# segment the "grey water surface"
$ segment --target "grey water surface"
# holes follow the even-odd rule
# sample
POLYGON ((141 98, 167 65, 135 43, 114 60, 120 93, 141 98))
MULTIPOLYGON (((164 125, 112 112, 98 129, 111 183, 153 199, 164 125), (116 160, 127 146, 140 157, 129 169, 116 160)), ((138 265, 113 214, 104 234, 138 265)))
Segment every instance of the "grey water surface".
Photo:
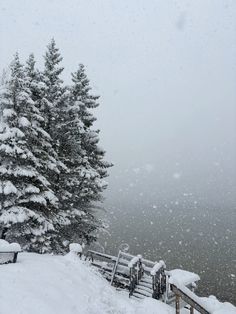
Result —
MULTIPOLYGON (((236 233, 235 194, 229 195, 226 203, 219 192, 218 198, 215 193, 210 197, 207 193, 204 198, 191 192, 179 193, 181 179, 174 173, 173 184, 177 185, 175 193, 170 194, 169 190, 166 190, 166 194, 163 198, 163 191, 158 193, 158 187, 151 185, 147 191, 139 191, 140 187, 137 182, 123 190, 115 187, 115 182, 108 194, 108 198, 105 204, 110 211, 104 214, 110 226, 107 233, 101 235, 99 241, 103 248, 107 253, 116 254, 121 244, 128 244, 130 253, 141 254, 145 257, 155 261, 162 259, 167 263, 167 269, 181 268, 199 274, 201 279, 198 285, 198 294, 203 296, 214 295, 221 301, 227 301, 236 305, 236 233), (210 200, 214 194, 214 201, 210 200)), ((146 178, 141 179, 143 185, 147 184, 148 178, 154 175, 149 173, 146 178)), ((136 173, 134 177, 139 177, 136 173)))

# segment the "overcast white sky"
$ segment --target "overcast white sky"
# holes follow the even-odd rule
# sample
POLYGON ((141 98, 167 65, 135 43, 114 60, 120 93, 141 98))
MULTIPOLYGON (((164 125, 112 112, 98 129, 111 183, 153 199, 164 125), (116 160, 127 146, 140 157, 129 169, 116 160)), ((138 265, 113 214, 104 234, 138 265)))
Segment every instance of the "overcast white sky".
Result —
POLYGON ((4 68, 17 50, 24 61, 30 53, 34 51, 40 67, 43 61, 42 55, 48 42, 54 36, 64 58, 63 63, 65 67, 64 80, 69 81, 71 71, 76 70, 77 64, 81 62, 85 64, 95 92, 101 95, 101 106, 97 113, 102 143, 107 152, 107 159, 113 161, 115 166, 111 173, 111 193, 115 194, 117 185, 133 187, 134 176, 145 174, 147 179, 135 181, 141 189, 149 189, 149 185, 155 186, 159 190, 173 188, 172 179, 180 179, 178 184, 182 185, 182 190, 199 188, 203 192, 207 188, 210 193, 221 194, 227 203, 227 193, 235 192, 236 178, 236 1, 232 0, 178 0, 131 0, 127 1, 105 0, 0 0, 0 69, 4 68))

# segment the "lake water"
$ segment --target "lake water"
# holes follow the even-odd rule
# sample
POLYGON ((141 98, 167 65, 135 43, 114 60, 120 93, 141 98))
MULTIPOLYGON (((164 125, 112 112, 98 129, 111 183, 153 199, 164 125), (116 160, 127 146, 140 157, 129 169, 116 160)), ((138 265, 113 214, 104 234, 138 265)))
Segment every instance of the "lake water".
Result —
POLYGON ((155 204, 134 198, 109 197, 105 205, 110 210, 104 215, 110 224, 109 234, 103 234, 99 240, 107 253, 116 254, 121 244, 126 242, 129 246, 129 251, 134 254, 141 254, 146 258, 156 261, 163 259, 166 263, 167 269, 182 268, 199 274, 201 279, 198 288, 197 293, 202 296, 215 295, 219 300, 231 302, 236 305, 236 246, 235 209, 226 208, 220 205, 216 208, 209 209, 209 207, 200 203, 193 202, 194 206, 183 206, 184 202, 178 201, 173 202, 169 205, 163 203, 155 204))

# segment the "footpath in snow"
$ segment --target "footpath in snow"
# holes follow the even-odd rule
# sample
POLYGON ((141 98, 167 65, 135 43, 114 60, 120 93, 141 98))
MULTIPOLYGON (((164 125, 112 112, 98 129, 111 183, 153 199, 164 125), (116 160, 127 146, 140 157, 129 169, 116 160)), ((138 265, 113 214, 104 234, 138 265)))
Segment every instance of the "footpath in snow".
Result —
MULTIPOLYGON (((16 264, 0 265, 0 314, 103 314, 175 314, 175 309, 161 302, 150 298, 140 301, 133 300, 128 298, 128 293, 118 291, 113 287, 95 270, 90 267, 84 262, 72 254, 65 256, 42 255, 31 253, 21 253, 16 264)), ((232 305, 228 303, 221 303, 213 298, 200 298, 212 308, 212 314, 236 314, 236 308, 232 305)), ((189 314, 188 310, 182 309, 181 314, 189 314)))

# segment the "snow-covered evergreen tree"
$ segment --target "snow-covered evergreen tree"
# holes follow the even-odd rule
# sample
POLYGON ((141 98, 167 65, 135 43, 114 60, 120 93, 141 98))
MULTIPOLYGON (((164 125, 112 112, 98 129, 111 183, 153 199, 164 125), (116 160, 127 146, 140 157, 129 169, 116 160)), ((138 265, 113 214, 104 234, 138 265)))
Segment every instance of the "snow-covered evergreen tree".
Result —
POLYGON ((99 131, 94 129, 95 117, 91 111, 98 106, 98 97, 91 94, 91 90, 84 66, 80 65, 78 71, 72 74, 72 86, 66 87, 61 79, 63 69, 60 65, 62 58, 53 38, 47 48, 44 69, 41 73, 35 67, 34 55, 30 55, 24 68, 20 63, 17 54, 11 68, 11 74, 0 96, 0 115, 1 119, 0 128, 0 228, 4 227, 4 233, 9 240, 17 240, 28 250, 62 252, 65 241, 74 241, 79 239, 88 243, 97 239, 94 232, 103 225, 97 217, 96 210, 102 200, 102 194, 108 184, 104 180, 107 175, 107 168, 112 166, 104 160, 105 151, 99 147, 99 131))
POLYGON ((85 179, 87 185, 88 191, 81 195, 85 202, 94 201, 102 201, 102 193, 107 186, 107 184, 104 179, 108 176, 107 168, 111 167, 113 165, 104 160, 105 152, 99 145, 99 130, 94 130, 93 125, 96 119, 92 112, 93 109, 99 106, 98 100, 100 96, 91 95, 91 90, 90 83, 85 72, 85 68, 84 65, 80 64, 79 68, 76 72, 72 74, 72 78, 73 84, 71 88, 72 99, 74 104, 78 107, 78 115, 82 125, 82 131, 80 135, 80 139, 83 158, 82 163, 89 173, 89 177, 87 181, 85 179))
MULTIPOLYGON (((50 184, 46 178, 41 174, 42 164, 32 149, 37 147, 36 138, 42 136, 42 143, 47 136, 40 128, 40 124, 43 120, 38 109, 35 105, 31 92, 28 85, 29 79, 25 74, 17 53, 11 67, 11 76, 4 89, 1 94, 1 119, 0 142, 0 219, 1 225, 8 228, 7 234, 7 238, 16 240, 22 244, 27 249, 38 251, 44 251, 50 249, 51 241, 50 232, 54 233, 54 222, 57 210, 57 199, 50 188, 50 184)), ((53 165, 53 160, 49 162, 53 165)))
POLYGON ((59 50, 56 46, 55 40, 53 38, 47 47, 46 53, 44 57, 45 61, 44 65, 43 78, 46 87, 45 94, 45 98, 46 102, 42 108, 45 118, 46 122, 46 129, 55 141, 55 145, 58 140, 57 136, 58 136, 57 128, 59 125, 59 121, 62 119, 61 114, 61 109, 64 105, 66 94, 66 89, 63 85, 63 81, 60 76, 64 68, 60 66, 62 59, 59 50))
POLYGON ((35 68, 35 59, 32 53, 26 63, 25 72, 25 83, 30 92, 31 97, 34 103, 34 108, 32 112, 33 125, 36 132, 32 133, 28 135, 28 140, 30 145, 39 161, 40 167, 40 171, 46 176, 49 181, 53 178, 57 177, 59 174, 60 163, 56 152, 53 148, 53 141, 49 133, 45 131, 46 127, 45 117, 43 117, 43 112, 41 112, 42 109, 47 102, 45 95, 47 87, 43 81, 43 77, 41 73, 35 68))
POLYGON ((107 175, 107 168, 112 165, 103 160, 105 152, 98 146, 99 138, 98 136, 99 130, 93 130, 93 124, 96 119, 90 110, 98 106, 97 101, 99 97, 91 94, 90 91, 89 81, 86 76, 84 66, 80 65, 78 71, 72 74, 73 85, 70 90, 70 97, 68 103, 66 118, 64 120, 62 138, 62 142, 67 144, 61 147, 60 155, 69 170, 69 174, 64 176, 64 185, 68 193, 62 202, 67 209, 67 213, 71 221, 70 227, 64 228, 63 233, 67 238, 71 236, 83 238, 85 242, 90 242, 96 239, 94 231, 101 227, 101 221, 97 219, 95 209, 99 206, 97 202, 102 200, 102 193, 108 184, 103 180, 107 175))
POLYGON ((67 111, 69 96, 68 88, 64 86, 61 76, 63 69, 60 65, 62 58, 57 47, 54 39, 52 39, 48 46, 44 59, 45 59, 44 70, 42 73, 44 83, 46 88, 44 94, 43 100, 40 107, 46 122, 46 128, 53 141, 52 145, 57 155, 58 164, 60 171, 57 177, 51 177, 50 182, 59 200, 59 211, 57 217, 58 218, 57 225, 58 235, 54 242, 54 246, 57 251, 62 251, 64 238, 62 231, 65 226, 71 224, 71 215, 69 214, 70 210, 68 206, 67 200, 70 194, 67 188, 69 184, 68 180, 70 171, 68 167, 69 163, 65 163, 65 157, 69 148, 67 140, 64 136, 65 131, 64 127, 67 116, 67 111))
MULTIPOLYGON (((53 38, 47 47, 47 51, 44 57, 45 60, 44 69, 42 76, 45 88, 43 99, 41 103, 41 111, 44 117, 45 121, 45 128, 48 133, 52 139, 52 143, 54 150, 58 153, 60 149, 64 144, 61 139, 61 135, 63 131, 62 128, 66 110, 68 96, 67 89, 63 84, 63 82, 60 76, 64 68, 60 66, 62 58, 57 47, 54 39, 53 38)), ((52 180, 54 190, 58 195, 62 195, 61 194, 60 182, 61 178, 59 174, 56 179, 52 180)), ((63 172, 67 172, 68 170, 65 165, 61 162, 59 157, 58 161, 59 169, 63 172)))

